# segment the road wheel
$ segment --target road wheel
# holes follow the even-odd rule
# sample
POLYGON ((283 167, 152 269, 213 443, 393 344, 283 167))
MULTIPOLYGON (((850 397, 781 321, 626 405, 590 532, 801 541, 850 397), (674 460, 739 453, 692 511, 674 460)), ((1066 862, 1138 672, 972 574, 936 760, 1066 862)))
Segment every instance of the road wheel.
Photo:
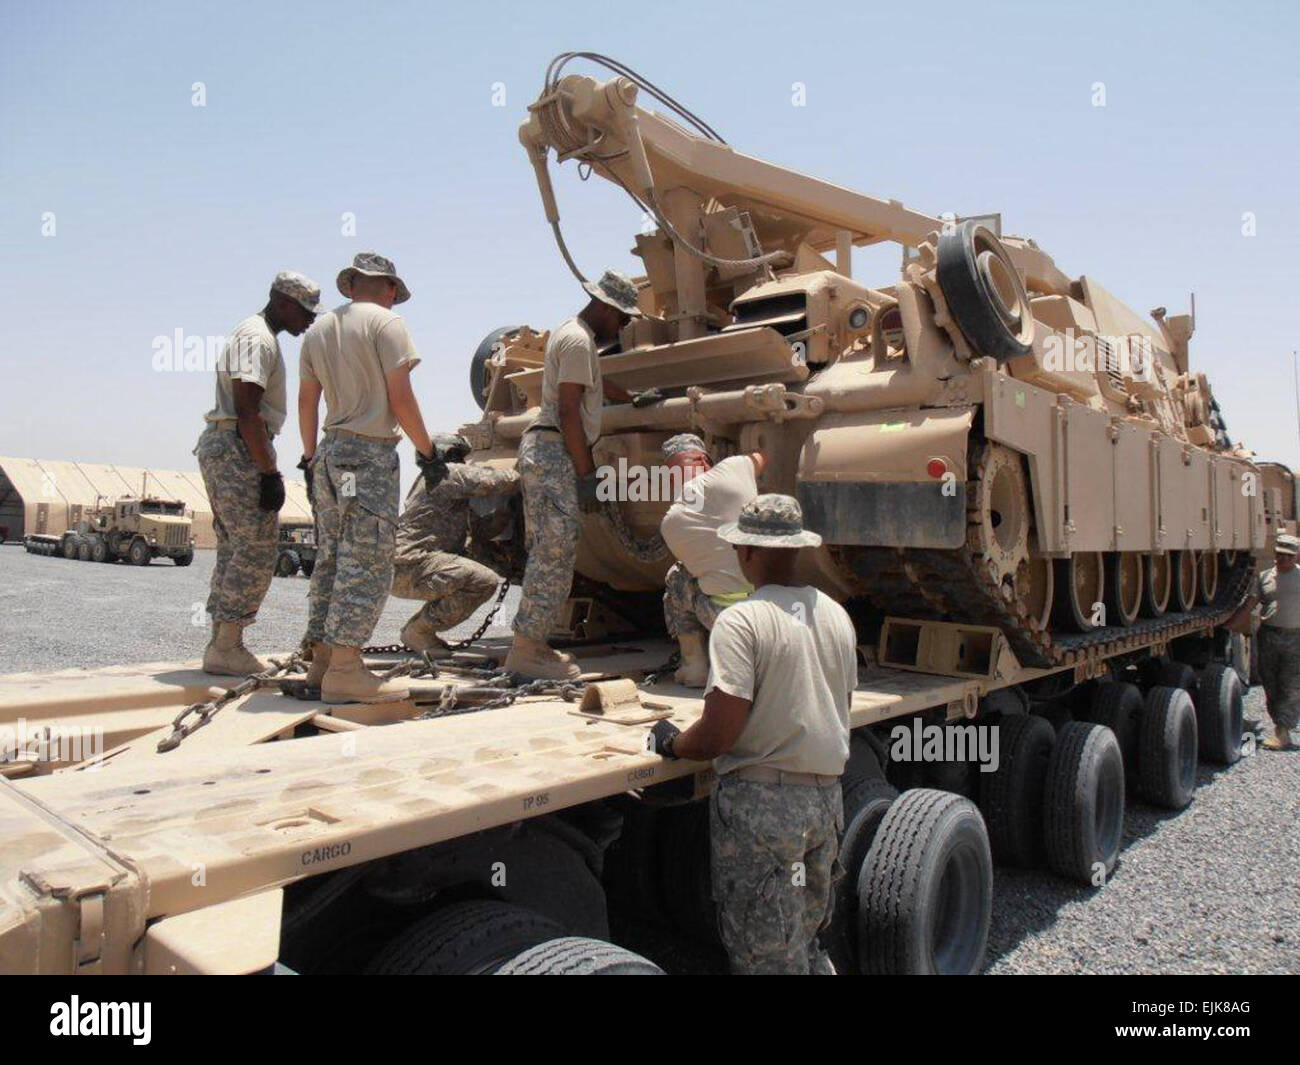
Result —
POLYGON ((1000 362, 1030 352, 1034 333, 1034 321, 1023 281, 1007 251, 991 230, 971 220, 947 228, 940 236, 937 249, 936 276, 949 310, 963 334, 978 354, 988 356, 1000 362))
POLYGON ((192 549, 184 554, 173 556, 173 561, 176 566, 181 567, 189 566, 192 562, 194 557, 194 553, 192 549))
POLYGON ((1106 585, 1105 590, 1106 624, 1128 627, 1137 619, 1143 600, 1144 583, 1143 578, 1143 556, 1136 552, 1115 552, 1109 554, 1106 561, 1106 585))
POLYGON ((1141 614, 1152 618, 1162 616, 1168 609, 1173 587, 1173 565, 1169 552, 1160 552, 1147 555, 1145 560, 1141 614))
POLYGON ((1194 552, 1187 550, 1172 553, 1173 572, 1174 576, 1171 599, 1173 610, 1180 613, 1192 610, 1197 602, 1198 569, 1194 552))
POLYGON ((999 766, 993 773, 979 773, 979 805, 986 822, 992 854, 1001 864, 1028 867, 1038 864, 1042 856, 1042 804, 1048 764, 1055 741, 1055 730, 1045 719, 1030 713, 1003 717, 994 727, 998 729, 999 766))
POLYGON ((519 326, 498 328, 487 335, 480 343, 471 359, 470 376, 471 394, 481 410, 485 408, 486 401, 487 363, 494 353, 497 342, 507 335, 519 331, 519 326))
POLYGON ((839 975, 859 973, 857 949, 858 878, 864 861, 888 808, 898 797, 899 791, 882 778, 862 780, 844 791, 846 829, 840 842, 839 860, 844 872, 843 880, 836 886, 830 925, 824 934, 826 949, 839 975))
POLYGON ((564 930, 553 921, 525 908, 493 900, 478 900, 451 904, 409 926, 377 954, 366 969, 373 974, 406 975, 466 975, 491 973, 529 948, 564 936, 564 930))
POLYGON ((1198 744, 1196 712, 1188 692, 1180 688, 1156 686, 1147 695, 1141 719, 1139 769, 1141 794, 1149 803, 1172 810, 1180 810, 1189 805, 1194 794, 1198 744))
POLYGON ((889 806, 863 864, 858 881, 858 953, 862 971, 875 974, 975 974, 983 967, 991 914, 992 862, 985 825, 974 803, 957 795, 929 789, 917 789, 904 793, 889 806))
POLYGON ((1057 625, 1065 630, 1080 632, 1090 631, 1096 627, 1093 620, 1096 604, 1104 602, 1105 572, 1102 553, 1096 552, 1080 552, 1056 561, 1053 613, 1057 625))
POLYGON ((1136 787, 1138 778, 1139 734, 1143 702, 1141 691, 1136 685, 1125 682, 1113 681, 1098 684, 1089 713, 1089 720, 1093 723, 1110 729, 1115 735, 1120 747, 1126 780, 1130 786, 1136 787))
POLYGON ((664 975, 663 970, 644 957, 602 940, 574 936, 553 939, 528 948, 495 970, 495 975, 664 975))
POLYGON ((1198 565, 1198 597, 1201 603, 1208 605, 1213 603, 1217 595, 1219 584, 1219 556, 1217 552, 1207 550, 1199 554, 1198 565))
POLYGON ((1044 837, 1049 866, 1059 874, 1085 884, 1097 885, 1114 870, 1122 840, 1125 795, 1123 759, 1118 741, 1110 729, 1091 723, 1071 722, 1061 730, 1049 764, 1044 805, 1044 837))
POLYGON ((276 559, 275 575, 281 577, 292 577, 298 572, 299 564, 297 555, 291 551, 281 551, 276 559))
POLYGON ((148 565, 151 559, 151 552, 149 547, 142 539, 136 539, 131 542, 129 549, 128 556, 131 564, 138 566, 144 566, 148 565))
POLYGON ((1233 765, 1240 759, 1242 751, 1243 721, 1243 698, 1242 685, 1236 671, 1230 666, 1213 663, 1202 670, 1198 679, 1195 705, 1199 751, 1204 760, 1218 765, 1233 765))

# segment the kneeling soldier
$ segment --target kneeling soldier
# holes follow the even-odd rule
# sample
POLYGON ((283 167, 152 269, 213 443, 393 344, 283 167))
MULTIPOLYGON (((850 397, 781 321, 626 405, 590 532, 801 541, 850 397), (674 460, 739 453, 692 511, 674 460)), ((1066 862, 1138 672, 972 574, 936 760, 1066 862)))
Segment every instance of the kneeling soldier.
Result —
POLYGON ((722 937, 734 973, 830 974, 834 969, 816 937, 832 911, 833 877, 843 819, 840 778, 849 753, 849 708, 857 677, 855 630, 844 608, 818 589, 793 584, 797 549, 821 544, 820 535, 803 529, 799 504, 789 496, 766 494, 745 505, 737 521, 723 526, 718 535, 734 547, 741 571, 756 589, 749 598, 720 613, 710 635, 710 670, 701 720, 683 732, 661 720, 651 732, 654 749, 665 756, 713 761, 719 779, 711 800, 712 879, 722 937))
POLYGON ((463 556, 469 532, 469 499, 518 491, 519 475, 513 470, 463 462, 470 450, 469 442, 459 435, 435 434, 433 444, 440 467, 435 488, 426 479, 418 479, 408 494, 398 528, 392 595, 404 599, 427 600, 401 629, 401 640, 410 649, 440 657, 449 652, 437 633, 454 627, 468 618, 497 591, 501 579, 491 568, 463 556))

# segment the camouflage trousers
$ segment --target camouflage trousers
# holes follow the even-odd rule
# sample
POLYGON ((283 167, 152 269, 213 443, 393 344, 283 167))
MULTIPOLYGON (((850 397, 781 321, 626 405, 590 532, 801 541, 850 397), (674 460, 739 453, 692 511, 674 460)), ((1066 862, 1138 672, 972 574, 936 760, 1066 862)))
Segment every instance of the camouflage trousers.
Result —
POLYGON ((201 434, 195 450, 211 510, 218 549, 205 611, 216 621, 252 624, 270 585, 277 553, 278 522, 276 513, 259 509, 259 474, 247 445, 235 431, 211 426, 201 434))
POLYGON ((1300 726, 1300 630, 1279 629, 1264 625, 1258 631, 1259 672, 1265 691, 1267 711, 1277 726, 1290 730, 1300 726))
POLYGON ((562 438, 556 432, 526 432, 519 448, 516 468, 520 475, 526 528, 525 547, 527 558, 520 605, 513 623, 515 633, 543 642, 556 623, 560 609, 570 594, 581 523, 574 468, 562 438))
POLYGON ((453 628, 470 617, 475 611, 497 593, 500 583, 498 575, 488 567, 470 559, 450 553, 433 551, 406 556, 399 555, 396 560, 391 594, 399 599, 427 600, 419 613, 438 633, 453 628))
POLYGON ((354 648, 367 644, 385 604, 392 584, 399 499, 399 461, 395 444, 329 431, 314 455, 312 501, 316 517, 318 552, 311 580, 307 640, 354 648))
POLYGON ((711 631, 718 615, 719 610, 710 597, 702 592, 696 579, 681 562, 676 562, 665 575, 664 614, 668 632, 673 636, 695 633, 701 634, 711 631))
POLYGON ((710 816, 712 881, 721 934, 733 974, 830 974, 834 971, 817 935, 831 915, 839 835, 844 826, 840 784, 825 787, 786 785, 748 781, 728 775, 721 778, 711 797, 710 816))

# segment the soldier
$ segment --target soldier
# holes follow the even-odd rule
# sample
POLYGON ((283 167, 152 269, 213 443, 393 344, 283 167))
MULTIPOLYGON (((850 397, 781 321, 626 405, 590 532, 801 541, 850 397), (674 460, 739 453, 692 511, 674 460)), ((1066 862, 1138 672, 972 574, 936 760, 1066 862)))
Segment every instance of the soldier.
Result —
POLYGON ((433 440, 436 457, 444 469, 435 488, 429 488, 426 479, 418 480, 409 492, 398 528, 392 595, 404 599, 428 600, 401 628, 401 641, 410 649, 443 658, 450 652, 437 634, 465 621, 498 590, 500 579, 492 569, 463 556, 469 527, 469 499, 517 491, 519 478, 515 470, 463 462, 471 448, 464 436, 437 433, 433 440))
POLYGON ((695 688, 703 687, 708 671, 706 640, 719 611, 747 597, 753 589, 740 571, 735 552, 716 534, 723 524, 736 521, 744 505, 758 496, 757 480, 765 464, 761 453, 728 457, 714 466, 700 437, 685 432, 669 438, 661 448, 668 467, 681 471, 678 497, 660 523, 661 534, 677 560, 665 577, 664 611, 668 632, 678 640, 682 661, 674 676, 678 683, 695 688))
POLYGON ((245 676, 268 668, 243 645, 243 628, 253 623, 271 582, 277 550, 277 516, 286 496, 272 441, 286 418, 285 366, 276 335, 281 331, 301 336, 319 313, 320 287, 301 274, 283 270, 273 281, 268 302, 262 311, 241 321, 229 336, 216 369, 216 403, 205 416, 207 425, 195 449, 213 517, 218 549, 205 610, 212 618, 212 634, 203 656, 203 670, 210 674, 245 676))
POLYGON ((1262 605, 1258 635, 1259 671, 1265 691, 1267 710, 1274 723, 1274 733, 1261 745, 1271 750, 1286 750, 1292 746, 1291 731, 1300 725, 1300 569, 1297 565, 1300 542, 1294 535, 1278 534, 1275 544, 1275 566, 1260 574, 1253 592, 1227 623, 1227 627, 1236 631, 1250 632, 1252 614, 1256 606, 1262 605))
POLYGON ((411 296, 391 261, 373 252, 362 252, 337 277, 338 290, 351 301, 321 316, 304 338, 300 360, 299 419, 304 452, 300 466, 306 473, 318 530, 318 556, 312 575, 307 635, 313 655, 307 686, 319 687, 325 703, 382 702, 405 698, 408 691, 383 682, 366 669, 360 655, 381 613, 392 584, 399 497, 399 429, 412 441, 423 476, 432 478, 436 465, 431 444, 408 374, 420 360, 403 318, 390 309, 411 296), (325 437, 317 449, 319 401, 323 392, 326 402, 325 437))
POLYGON ((734 973, 830 974, 834 971, 816 936, 830 914, 839 835, 844 825, 839 779, 849 754, 849 707, 857 676, 855 630, 845 610, 821 590, 793 584, 798 548, 820 545, 821 537, 804 529, 798 502, 785 495, 763 494, 744 506, 737 521, 724 525, 717 534, 735 549, 740 570, 756 591, 718 616, 709 641, 710 668, 702 717, 684 732, 664 719, 649 733, 653 749, 669 758, 712 759, 719 779, 711 799, 712 878, 720 929, 734 973))
POLYGON ((513 623, 514 639, 504 667, 523 676, 541 679, 574 679, 581 674, 573 659, 550 648, 546 639, 571 588, 582 513, 598 511, 597 472, 591 449, 599 435, 603 398, 626 403, 634 398, 624 389, 603 381, 597 348, 617 340, 623 325, 641 313, 636 304, 636 288, 628 278, 609 270, 596 282, 583 283, 591 298, 584 310, 552 330, 545 349, 541 409, 524 434, 517 457, 525 510, 527 561, 520 605, 513 623))

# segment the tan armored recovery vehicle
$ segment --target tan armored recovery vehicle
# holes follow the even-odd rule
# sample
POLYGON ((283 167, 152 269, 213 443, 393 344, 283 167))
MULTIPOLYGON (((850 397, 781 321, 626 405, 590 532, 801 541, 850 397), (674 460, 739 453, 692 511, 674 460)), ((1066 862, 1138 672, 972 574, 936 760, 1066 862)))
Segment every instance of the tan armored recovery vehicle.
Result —
MULTIPOLYGON (((654 317, 626 331, 605 372, 631 389, 657 385, 671 397, 652 408, 606 407, 600 456, 654 465, 666 434, 693 426, 720 452, 762 450, 772 457, 765 487, 797 492, 831 547, 809 558, 811 578, 849 600, 862 627, 851 754, 844 776, 843 880, 827 941, 840 972, 979 972, 992 916, 993 864, 1040 866, 1094 887, 1116 869, 1127 797, 1176 810, 1193 801, 1198 760, 1229 765, 1243 754, 1242 688, 1246 643, 1222 630, 1269 529, 1294 516, 1294 482, 1279 467, 1266 494, 1240 491, 1256 468, 1229 448, 1205 384, 1186 368, 1191 319, 1160 316, 1150 328, 1086 278, 1070 282, 1031 241, 1000 237, 997 223, 945 222, 738 155, 679 107, 698 134, 637 108, 634 74, 607 83, 553 74, 522 133, 557 225, 543 159, 548 145, 629 187, 661 228, 636 238, 647 272, 641 300, 654 317), (967 749, 916 762, 894 750, 899 725, 907 735, 931 728, 997 728, 1000 768, 984 774, 967 749), (1125 338, 1151 341, 1151 376, 1051 364, 1048 340, 1075 332, 1122 352, 1125 338), (902 280, 872 289, 851 279, 849 248, 883 239, 909 249, 902 280)), ((614 517, 585 519, 578 586, 562 626, 584 671, 584 684, 517 687, 499 671, 504 642, 487 640, 434 669, 386 654, 385 663, 414 677, 410 702, 341 707, 279 693, 280 674, 219 689, 190 662, 0 678, 0 741, 22 737, 0 761, 0 972, 259 972, 279 962, 301 972, 645 971, 647 963, 605 941, 640 947, 635 928, 648 923, 717 949, 708 872, 708 766, 664 760, 644 749, 648 726, 663 716, 686 728, 701 714, 699 693, 673 684, 668 642, 643 632, 659 618, 661 500, 622 504, 614 517)), ((520 326, 490 336, 473 369, 487 410, 471 434, 477 461, 510 462, 540 388, 541 335, 520 326)), ((515 514, 490 507, 478 511, 475 550, 507 573, 522 566, 515 514)))
MULTIPOLYGON (((826 546, 809 557, 809 578, 854 606, 859 625, 872 633, 885 616, 944 619, 997 627, 1025 666, 1071 662, 1082 649, 1123 645, 1239 601, 1266 531, 1259 471, 1229 439, 1208 383, 1189 363, 1194 317, 1155 310, 1147 322, 1089 276, 1070 277, 1030 238, 1002 235, 998 216, 964 220, 931 216, 742 155, 698 118, 620 65, 589 55, 618 72, 608 82, 565 72, 571 53, 555 60, 520 132, 565 261, 578 273, 563 239, 548 166, 550 152, 623 188, 648 222, 635 237, 642 311, 601 360, 605 377, 633 391, 655 386, 672 397, 654 406, 605 406, 596 463, 655 466, 664 437, 686 429, 701 432, 716 455, 762 451, 770 457, 760 488, 796 495, 826 546), (895 281, 854 278, 851 249, 885 242, 901 245, 904 267, 895 281), (662 116, 637 104, 647 91, 673 113, 662 116)), ((625 502, 616 514, 584 517, 577 590, 603 604, 651 604, 671 560, 657 539, 657 523, 671 500, 625 502)), ((475 356, 471 379, 485 416, 464 430, 483 461, 509 459, 539 402, 544 335, 525 327, 492 333, 475 356)))
POLYGON ((178 566, 189 566, 193 559, 192 517, 182 501, 150 496, 123 497, 109 504, 99 506, 92 514, 58 537, 44 534, 28 535, 24 541, 28 553, 52 555, 61 554, 64 558, 101 562, 128 561, 134 565, 148 565, 153 558, 168 557, 178 566))

